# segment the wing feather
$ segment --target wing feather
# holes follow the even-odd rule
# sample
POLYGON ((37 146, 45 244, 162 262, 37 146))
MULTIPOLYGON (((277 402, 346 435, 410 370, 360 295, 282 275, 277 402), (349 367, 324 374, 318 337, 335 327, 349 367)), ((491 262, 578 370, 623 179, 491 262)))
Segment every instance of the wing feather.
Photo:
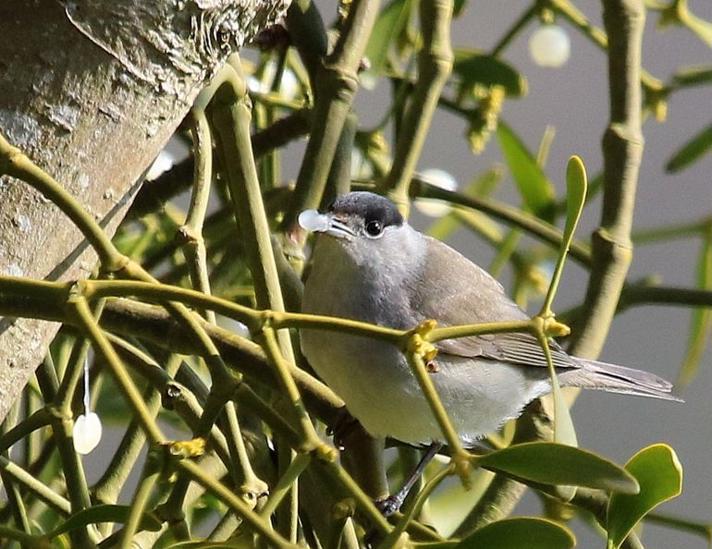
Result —
MULTIPOLYGON (((419 312, 420 320, 435 319, 439 326, 448 326, 499 321, 524 320, 530 318, 506 294, 501 284, 485 271, 448 246, 426 236, 428 243, 427 259, 420 281, 421 291, 418 302, 412 304, 413 309, 419 312)), ((435 344, 440 353, 460 357, 497 360, 526 366, 547 367, 546 358, 536 338, 527 333, 503 333, 444 340, 435 344)), ((558 368, 581 368, 580 364, 565 353, 555 341, 551 340, 550 345, 554 366, 558 368)))

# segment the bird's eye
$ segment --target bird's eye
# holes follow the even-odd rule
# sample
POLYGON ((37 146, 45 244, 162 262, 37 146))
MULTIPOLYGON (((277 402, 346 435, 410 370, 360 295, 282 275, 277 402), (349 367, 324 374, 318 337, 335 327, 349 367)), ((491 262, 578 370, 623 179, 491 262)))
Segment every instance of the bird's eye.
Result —
POLYGON ((377 220, 372 220, 367 222, 365 228, 368 235, 372 236, 376 236, 380 235, 383 229, 382 223, 377 220))

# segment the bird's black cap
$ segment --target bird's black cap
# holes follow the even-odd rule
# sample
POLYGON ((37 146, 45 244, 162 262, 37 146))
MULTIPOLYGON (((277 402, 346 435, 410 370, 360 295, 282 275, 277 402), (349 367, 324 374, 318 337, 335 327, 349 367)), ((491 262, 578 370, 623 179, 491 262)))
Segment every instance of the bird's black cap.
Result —
POLYGON ((381 222, 383 227, 394 225, 402 225, 403 218, 394 203, 385 197, 369 192, 361 191, 349 193, 341 196, 336 199, 329 208, 330 212, 336 214, 356 215, 362 217, 366 223, 375 220, 381 222))

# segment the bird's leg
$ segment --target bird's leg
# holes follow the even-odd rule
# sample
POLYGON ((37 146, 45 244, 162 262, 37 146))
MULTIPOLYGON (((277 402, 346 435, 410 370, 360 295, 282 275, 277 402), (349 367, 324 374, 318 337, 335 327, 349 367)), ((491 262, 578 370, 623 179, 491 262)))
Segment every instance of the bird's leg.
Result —
POLYGON ((443 443, 437 442, 433 442, 427 449, 414 469, 397 492, 384 499, 374 502, 383 515, 387 517, 399 511, 414 485, 423 473, 425 468, 443 446, 443 443))

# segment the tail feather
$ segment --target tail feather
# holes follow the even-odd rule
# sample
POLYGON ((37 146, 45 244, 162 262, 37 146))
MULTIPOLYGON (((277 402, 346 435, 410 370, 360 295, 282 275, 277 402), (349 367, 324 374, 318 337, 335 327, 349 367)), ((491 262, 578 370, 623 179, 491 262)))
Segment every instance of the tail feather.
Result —
POLYGON ((583 359, 576 357, 576 361, 580 364, 581 368, 567 371, 560 376, 563 385, 600 390, 616 393, 629 394, 646 397, 683 402, 681 399, 672 394, 673 385, 657 375, 644 371, 613 364, 583 359))

